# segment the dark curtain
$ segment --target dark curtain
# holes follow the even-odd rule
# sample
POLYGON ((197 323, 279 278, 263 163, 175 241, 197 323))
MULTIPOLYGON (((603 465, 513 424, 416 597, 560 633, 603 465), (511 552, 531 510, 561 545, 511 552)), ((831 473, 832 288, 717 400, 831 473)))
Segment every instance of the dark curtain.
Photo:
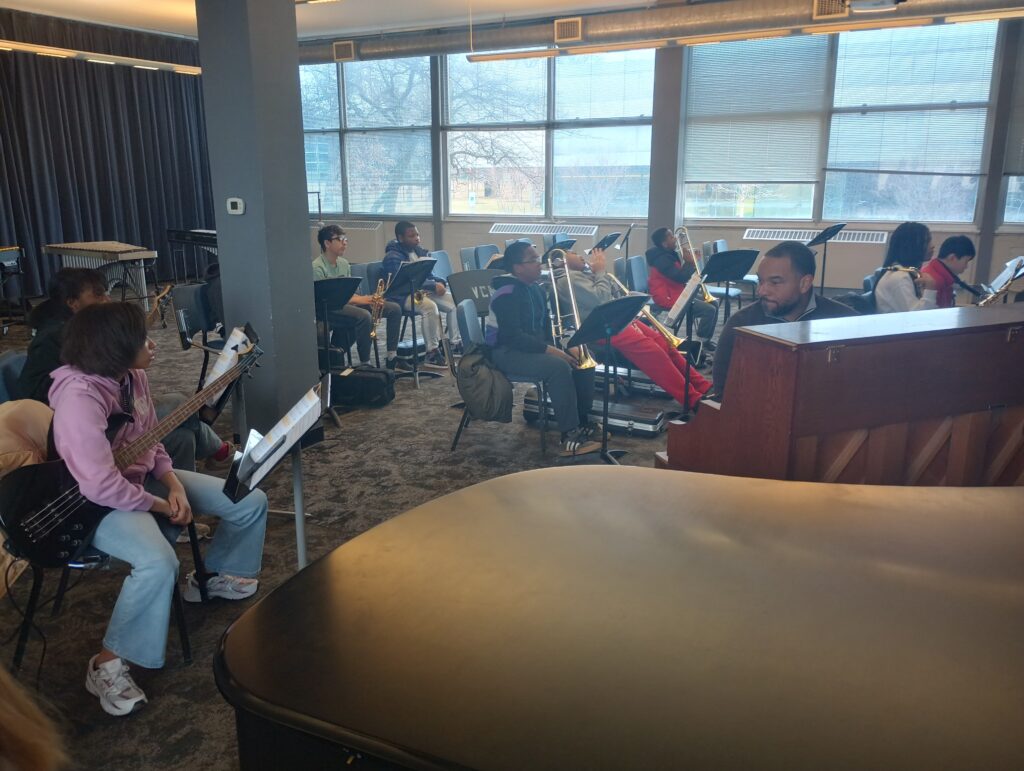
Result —
MULTIPOLYGON (((59 264, 59 258, 42 255, 42 246, 50 243, 109 240, 130 243, 158 251, 157 273, 164 278, 172 274, 166 229, 215 228, 206 141, 200 77, 14 52, 0 53, 0 246, 18 245, 24 248, 25 294, 39 294, 59 264)), ((199 53, 195 42, 9 11, 0 10, 0 38, 89 51, 195 65, 199 53)), ((19 287, 8 287, 8 297, 17 294, 19 287)))

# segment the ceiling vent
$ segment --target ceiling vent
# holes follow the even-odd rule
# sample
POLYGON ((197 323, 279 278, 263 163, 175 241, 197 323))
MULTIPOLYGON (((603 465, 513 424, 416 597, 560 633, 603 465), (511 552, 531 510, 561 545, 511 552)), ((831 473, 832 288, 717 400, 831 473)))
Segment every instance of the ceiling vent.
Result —
POLYGON ((813 19, 818 20, 842 18, 849 16, 849 9, 846 0, 812 0, 813 4, 813 19))
POLYGON ((583 40, 582 25, 582 17, 556 19, 554 22, 554 42, 557 44, 579 42, 583 40))
POLYGON ((355 46, 354 41, 338 41, 333 43, 333 51, 334 61, 339 62, 347 62, 355 60, 355 46))

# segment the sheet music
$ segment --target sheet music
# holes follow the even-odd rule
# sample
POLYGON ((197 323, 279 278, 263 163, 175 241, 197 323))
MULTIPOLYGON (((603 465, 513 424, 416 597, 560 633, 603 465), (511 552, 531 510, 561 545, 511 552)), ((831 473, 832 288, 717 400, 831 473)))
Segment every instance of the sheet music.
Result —
POLYGON ((699 287, 700 283, 695 274, 687 283, 684 289, 670 310, 667 316, 667 320, 669 324, 674 326, 683 313, 699 287))
POLYGON ((277 463, 301 438, 318 420, 322 412, 319 384, 312 388, 291 408, 265 436, 259 437, 258 433, 252 431, 246 446, 245 456, 239 469, 239 479, 251 488, 256 486, 274 467, 277 463))
MULTIPOLYGON (((235 327, 226 341, 223 349, 210 369, 203 383, 203 388, 230 370, 238 361, 239 355, 237 351, 241 348, 248 348, 249 341, 241 327, 235 327)), ((214 407, 224 390, 224 388, 207 401, 207 405, 214 407)))
POLYGON ((1018 257, 1008 261, 1005 268, 990 284, 985 286, 986 290, 993 294, 999 291, 1017 279, 1021 277, 1021 272, 1024 271, 1024 257, 1018 257))

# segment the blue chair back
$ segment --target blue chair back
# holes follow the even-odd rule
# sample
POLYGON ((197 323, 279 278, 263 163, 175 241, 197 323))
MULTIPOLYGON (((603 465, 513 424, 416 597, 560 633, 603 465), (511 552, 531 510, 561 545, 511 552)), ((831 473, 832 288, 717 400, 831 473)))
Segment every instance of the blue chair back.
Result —
POLYGON ((475 260, 474 247, 462 247, 460 250, 460 254, 461 270, 471 270, 475 269, 475 260))
POLYGON ((446 250, 437 250, 428 253, 428 257, 437 260, 432 273, 436 276, 447 280, 452 273, 451 260, 446 250))
POLYGON ((543 235, 543 241, 544 251, 550 250, 554 245, 555 243, 570 240, 570 237, 565 233, 557 233, 549 235, 543 235))
POLYGON ((474 257, 477 269, 481 270, 486 268, 488 263, 493 256, 500 253, 499 248, 494 244, 487 244, 483 245, 479 245, 474 248, 474 257))
POLYGON ((628 277, 630 278, 629 287, 632 291, 644 293, 648 293, 649 289, 648 282, 649 271, 645 255, 634 255, 627 258, 628 277))
POLYGON ((727 241, 724 239, 718 239, 713 242, 713 253, 716 254, 722 252, 728 251, 727 241))
POLYGON ((449 289, 456 304, 468 300, 475 303, 478 316, 485 316, 489 311, 489 306, 492 289, 492 281, 497 276, 503 275, 503 271, 492 269, 487 270, 475 270, 452 274, 449 278, 449 289))
POLYGON ((627 261, 627 257, 624 255, 614 259, 613 264, 613 272, 616 278, 625 285, 629 286, 630 282, 628 276, 627 261))
POLYGON ((12 400, 17 390, 17 381, 19 377, 27 359, 27 351, 9 350, 0 355, 0 402, 6 402, 12 400))
POLYGON ((362 280, 357 290, 358 294, 370 294, 373 292, 368 288, 367 271, 367 264, 363 263, 351 263, 351 276, 361 278, 362 280))
POLYGON ((476 306, 473 300, 466 299, 458 303, 456 307, 457 320, 462 339, 466 345, 470 343, 484 344, 484 337, 479 316, 477 315, 476 306))

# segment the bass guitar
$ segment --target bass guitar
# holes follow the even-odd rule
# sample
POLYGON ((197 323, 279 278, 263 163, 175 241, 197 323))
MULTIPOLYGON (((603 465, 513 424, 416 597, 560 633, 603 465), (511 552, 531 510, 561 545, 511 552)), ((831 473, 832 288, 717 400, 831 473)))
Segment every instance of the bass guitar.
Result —
MULTIPOLYGON (((0 523, 8 536, 4 546, 11 554, 45 568, 61 567, 88 547, 95 530, 104 516, 113 509, 92 503, 82 495, 77 482, 62 459, 17 468, 0 480, 0 523)), ((118 469, 128 468, 135 460, 160 441, 206 403, 212 397, 254 367, 262 351, 251 342, 234 366, 166 416, 155 426, 131 442, 112 452, 118 469)))

